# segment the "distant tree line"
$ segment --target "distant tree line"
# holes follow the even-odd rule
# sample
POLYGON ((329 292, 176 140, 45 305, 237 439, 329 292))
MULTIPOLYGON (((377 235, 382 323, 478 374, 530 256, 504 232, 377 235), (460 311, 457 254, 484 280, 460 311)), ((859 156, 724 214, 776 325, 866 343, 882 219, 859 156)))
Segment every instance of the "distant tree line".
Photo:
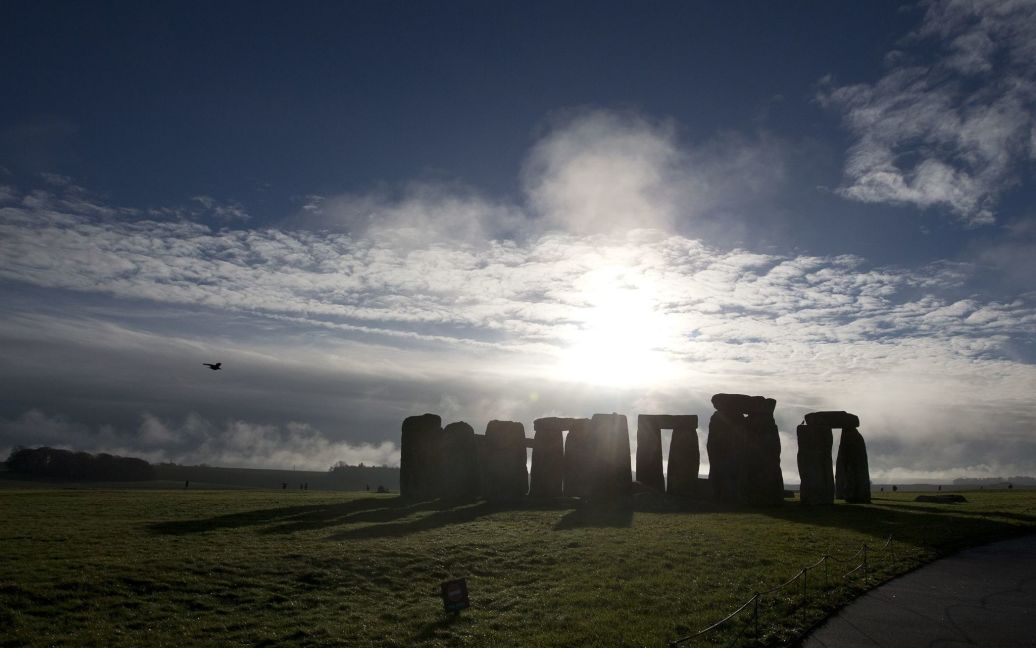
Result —
POLYGON ((115 456, 107 453, 94 454, 47 447, 38 448, 15 448, 6 461, 8 471, 34 478, 50 479, 68 481, 141 481, 155 479, 155 470, 147 461, 137 458, 115 456))

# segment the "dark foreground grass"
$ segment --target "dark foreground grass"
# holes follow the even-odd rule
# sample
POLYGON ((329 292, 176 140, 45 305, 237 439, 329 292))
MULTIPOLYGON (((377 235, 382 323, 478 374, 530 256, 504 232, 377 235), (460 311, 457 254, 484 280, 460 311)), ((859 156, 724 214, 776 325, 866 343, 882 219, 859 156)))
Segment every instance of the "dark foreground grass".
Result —
MULTIPOLYGON (((772 511, 731 510, 700 502, 679 510, 662 501, 618 510, 576 509, 566 503, 511 511, 481 503, 454 506, 404 503, 394 496, 350 496, 339 493, 255 491, 1 490, 0 505, 0 641, 4 645, 219 645, 654 646, 720 619, 758 591, 774 586, 826 553, 846 558, 866 542, 871 548, 867 581, 861 571, 844 580, 840 566, 811 572, 804 598, 800 584, 762 600, 759 644, 792 644, 806 629, 869 586, 958 548, 1036 530, 1036 492, 970 492, 967 505, 916 504, 910 495, 886 495, 867 506, 840 505, 809 511, 791 503, 772 511), (467 578, 473 607, 455 617, 443 614, 437 585, 454 576, 467 578), (892 533, 896 558, 877 550, 892 533)), ((703 643, 755 644, 747 613, 703 643)))

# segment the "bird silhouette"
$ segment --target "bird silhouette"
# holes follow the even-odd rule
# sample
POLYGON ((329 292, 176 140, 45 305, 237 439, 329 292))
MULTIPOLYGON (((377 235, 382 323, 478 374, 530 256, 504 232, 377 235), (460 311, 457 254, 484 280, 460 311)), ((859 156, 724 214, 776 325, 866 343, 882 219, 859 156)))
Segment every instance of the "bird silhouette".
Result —
POLYGON ((213 364, 209 363, 203 363, 203 365, 208 367, 212 370, 220 370, 222 362, 218 362, 213 364))

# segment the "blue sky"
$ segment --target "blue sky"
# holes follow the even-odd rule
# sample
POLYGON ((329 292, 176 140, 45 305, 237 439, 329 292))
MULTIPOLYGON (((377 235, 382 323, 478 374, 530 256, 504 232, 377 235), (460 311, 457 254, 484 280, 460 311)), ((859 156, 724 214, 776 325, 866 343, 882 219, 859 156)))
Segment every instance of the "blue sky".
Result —
POLYGON ((531 419, 602 411, 692 413, 708 419, 710 394, 724 390, 776 397, 786 478, 796 479, 794 427, 805 411, 829 408, 858 412, 878 480, 1035 473, 1036 241, 1033 171, 1036 148, 1036 7, 1033 2, 901 3, 311 3, 6 3, 0 10, 0 76, 10 100, 0 103, 0 337, 3 346, 0 447, 47 442, 186 462, 325 467, 337 461, 397 462, 399 421, 428 410, 481 427, 491 418, 531 419), (209 373, 199 363, 222 359, 227 370, 209 373))

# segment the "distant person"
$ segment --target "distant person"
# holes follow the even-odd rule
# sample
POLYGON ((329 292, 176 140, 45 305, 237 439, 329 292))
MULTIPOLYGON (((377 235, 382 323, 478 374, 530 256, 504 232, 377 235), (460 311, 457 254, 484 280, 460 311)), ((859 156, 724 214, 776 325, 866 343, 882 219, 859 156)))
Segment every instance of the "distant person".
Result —
POLYGON ((216 371, 221 369, 221 362, 216 362, 218 363, 203 363, 203 365, 208 367, 212 370, 216 371))
POLYGON ((938 485, 937 490, 941 492, 942 488, 941 485, 938 485))
POLYGON ((884 487, 881 487, 880 489, 880 493, 881 491, 883 494, 884 490, 884 487))
POLYGON ((366 490, 368 493, 371 489, 369 484, 366 484, 366 490))
POLYGON ((288 485, 287 482, 282 482, 282 490, 286 490, 288 485))
POLYGON ((897 485, 893 485, 892 487, 892 491, 895 492, 899 491, 898 490, 898 486, 897 485))
POLYGON ((185 480, 184 489, 188 489, 189 487, 189 480, 185 480))

